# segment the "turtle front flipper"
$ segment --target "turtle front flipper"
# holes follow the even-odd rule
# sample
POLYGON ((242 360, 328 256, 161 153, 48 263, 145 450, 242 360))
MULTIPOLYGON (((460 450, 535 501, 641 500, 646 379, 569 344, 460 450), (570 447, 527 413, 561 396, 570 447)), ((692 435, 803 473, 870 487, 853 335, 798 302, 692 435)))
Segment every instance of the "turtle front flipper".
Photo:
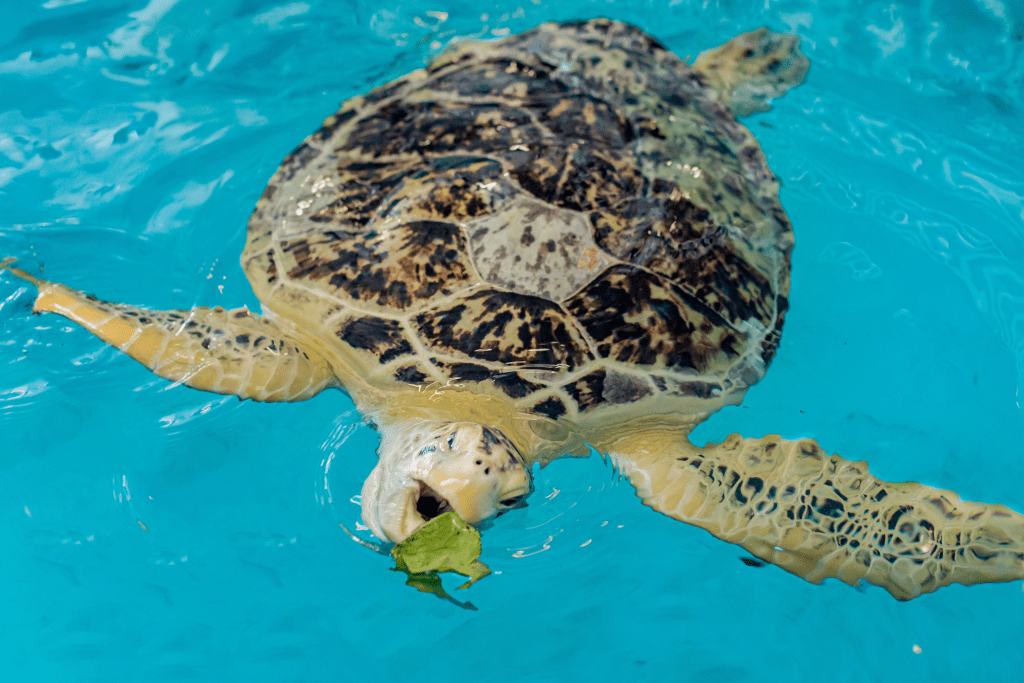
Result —
POLYGON ((809 60, 799 50, 799 37, 792 35, 774 33, 763 27, 740 35, 718 47, 701 53, 691 68, 702 73, 710 86, 719 92, 721 102, 729 107, 736 117, 770 109, 770 101, 802 82, 809 67, 809 60))
POLYGON ((72 320, 142 364, 159 376, 201 390, 264 401, 298 401, 310 398, 337 381, 330 366, 318 353, 303 348, 273 322, 242 309, 197 307, 190 310, 155 311, 102 301, 62 285, 44 281, 10 265, 11 260, 5 260, 0 267, 34 284, 39 291, 32 312, 54 312, 72 320))
POLYGON ((971 584, 1024 579, 1024 517, 1004 506, 963 501, 954 493, 915 483, 886 483, 869 474, 867 464, 828 455, 814 440, 788 441, 774 435, 752 440, 733 434, 722 443, 696 448, 676 432, 650 432, 621 440, 622 449, 608 449, 645 504, 666 515, 707 530, 720 539, 740 545, 754 555, 815 584, 833 576, 853 586, 862 580, 884 588, 899 600, 908 600, 952 583, 971 584))

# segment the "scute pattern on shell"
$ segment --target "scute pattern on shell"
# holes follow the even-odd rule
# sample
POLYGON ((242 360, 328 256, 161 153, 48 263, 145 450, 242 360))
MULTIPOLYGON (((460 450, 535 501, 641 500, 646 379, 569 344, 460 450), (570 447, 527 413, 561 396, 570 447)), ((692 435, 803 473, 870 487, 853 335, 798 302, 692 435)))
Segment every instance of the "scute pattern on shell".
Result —
POLYGON ((624 23, 594 20, 542 26, 499 41, 460 43, 420 70, 347 102, 283 162, 250 218, 248 243, 241 259, 256 292, 269 308, 320 337, 373 384, 385 389, 434 383, 480 383, 547 418, 583 419, 594 410, 671 397, 716 405, 760 378, 776 349, 789 287, 790 225, 777 199, 778 187, 754 138, 707 90, 699 75, 647 34, 624 23))

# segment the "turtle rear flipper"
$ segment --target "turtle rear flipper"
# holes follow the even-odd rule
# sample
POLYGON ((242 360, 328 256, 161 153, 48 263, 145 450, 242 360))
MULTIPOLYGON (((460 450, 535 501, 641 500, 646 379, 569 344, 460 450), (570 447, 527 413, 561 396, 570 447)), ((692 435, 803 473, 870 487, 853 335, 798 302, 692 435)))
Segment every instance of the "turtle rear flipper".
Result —
POLYGON ((298 401, 310 398, 325 388, 337 384, 329 363, 312 350, 304 349, 273 322, 242 309, 197 307, 190 310, 156 311, 103 301, 62 285, 41 280, 10 265, 11 260, 5 260, 0 267, 35 285, 39 291, 32 312, 54 312, 72 320, 142 364, 159 376, 201 390, 264 401, 298 401))
POLYGON ((713 49, 702 52, 691 67, 704 75, 708 84, 720 93, 720 101, 729 107, 736 117, 770 109, 770 100, 783 95, 788 89, 801 83, 809 67, 809 61, 799 50, 799 37, 792 35, 775 33, 763 28, 742 34, 713 49))
POLYGON ((621 471, 627 475, 645 504, 666 515, 707 530, 720 539, 740 545, 754 555, 813 583, 835 577, 853 586, 862 580, 884 588, 899 600, 908 600, 952 583, 971 584, 1024 579, 1024 517, 1004 506, 963 501, 954 493, 915 483, 886 483, 869 474, 867 464, 828 455, 814 440, 786 441, 775 435, 753 440, 732 435, 722 443, 695 448, 675 433, 655 432, 631 436, 623 453, 610 449, 621 471))

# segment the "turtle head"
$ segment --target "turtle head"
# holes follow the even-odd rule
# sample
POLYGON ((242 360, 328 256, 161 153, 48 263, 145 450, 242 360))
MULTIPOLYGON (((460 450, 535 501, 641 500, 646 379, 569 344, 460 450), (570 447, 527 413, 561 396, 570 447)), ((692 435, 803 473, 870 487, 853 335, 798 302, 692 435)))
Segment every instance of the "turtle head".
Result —
POLYGON ((405 422, 383 428, 378 452, 379 462, 364 484, 361 499, 363 521, 378 538, 399 543, 436 516, 452 510, 466 522, 478 526, 510 510, 522 506, 533 489, 532 475, 519 451, 500 430, 474 423, 405 422))

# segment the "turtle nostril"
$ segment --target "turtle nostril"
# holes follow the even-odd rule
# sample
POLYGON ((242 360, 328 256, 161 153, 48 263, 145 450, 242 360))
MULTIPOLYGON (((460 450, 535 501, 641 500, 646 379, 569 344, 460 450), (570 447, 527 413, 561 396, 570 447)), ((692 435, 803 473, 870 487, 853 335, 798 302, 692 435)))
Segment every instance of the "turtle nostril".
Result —
POLYGON ((490 467, 486 467, 488 468, 485 468, 484 473, 485 475, 489 475, 490 471, 490 467))
POLYGON ((475 462, 476 465, 482 465, 483 463, 484 462, 480 459, 477 459, 475 462))

